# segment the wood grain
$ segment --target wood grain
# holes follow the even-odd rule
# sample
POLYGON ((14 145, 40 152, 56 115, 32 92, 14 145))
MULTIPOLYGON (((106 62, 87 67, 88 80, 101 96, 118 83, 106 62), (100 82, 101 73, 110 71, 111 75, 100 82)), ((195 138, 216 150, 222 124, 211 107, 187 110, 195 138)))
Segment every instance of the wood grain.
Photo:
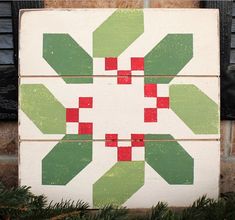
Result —
POLYGON ((150 7, 153 8, 198 8, 199 6, 199 1, 197 0, 150 0, 150 7))
POLYGON ((47 8, 142 8, 143 6, 143 0, 131 0, 127 1, 123 0, 93 0, 89 1, 83 0, 44 0, 44 7, 47 8))

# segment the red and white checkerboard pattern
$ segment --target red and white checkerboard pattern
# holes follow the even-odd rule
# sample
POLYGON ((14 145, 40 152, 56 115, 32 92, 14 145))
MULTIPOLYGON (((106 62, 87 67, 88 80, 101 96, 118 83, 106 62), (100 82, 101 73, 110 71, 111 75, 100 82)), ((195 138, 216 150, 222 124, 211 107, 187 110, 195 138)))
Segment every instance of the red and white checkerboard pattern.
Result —
POLYGON ((132 82, 132 71, 143 71, 144 69, 144 58, 142 57, 131 57, 130 60, 131 68, 126 70, 120 69, 119 70, 118 59, 117 57, 106 57, 105 60, 105 70, 107 71, 116 70, 117 72, 117 84, 131 84, 132 82))
POLYGON ((157 122, 158 120, 158 109, 169 109, 170 105, 170 102, 169 97, 162 97, 161 94, 157 94, 159 93, 157 92, 162 90, 158 88, 166 85, 156 84, 145 84, 144 87, 144 96, 148 98, 152 98, 156 99, 156 105, 152 108, 144 108, 144 122, 157 122))
POLYGON ((91 135, 93 132, 93 123, 89 122, 81 122, 80 119, 79 114, 79 110, 82 108, 93 108, 93 98, 91 97, 79 97, 78 102, 78 107, 76 108, 66 108, 66 134, 72 134, 87 135, 91 135))
POLYGON ((144 161, 144 134, 131 134, 131 141, 122 141, 122 140, 118 138, 118 134, 106 134, 105 137, 105 146, 108 147, 116 147, 117 149, 117 161, 144 161))

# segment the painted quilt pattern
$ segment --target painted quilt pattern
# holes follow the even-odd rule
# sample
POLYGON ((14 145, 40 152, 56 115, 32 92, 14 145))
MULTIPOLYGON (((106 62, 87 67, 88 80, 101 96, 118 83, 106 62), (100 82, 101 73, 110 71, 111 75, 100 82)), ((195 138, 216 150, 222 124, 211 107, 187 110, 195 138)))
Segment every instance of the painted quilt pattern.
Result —
POLYGON ((160 200, 165 201, 174 206, 182 206, 187 205, 200 196, 207 194, 215 199, 218 195, 219 157, 219 75, 217 35, 217 11, 185 10, 97 9, 83 9, 68 11, 28 11, 21 14, 20 87, 20 178, 21 184, 31 185, 34 192, 45 194, 54 201, 65 199, 82 199, 96 208, 111 204, 133 208, 150 207, 160 200), (204 18, 206 22, 198 26, 194 18, 204 18), (29 30, 35 28, 34 34, 29 30), (188 197, 183 199, 182 193, 188 197), (172 24, 167 23, 172 18, 172 24), (39 44, 33 47, 34 42, 39 44))

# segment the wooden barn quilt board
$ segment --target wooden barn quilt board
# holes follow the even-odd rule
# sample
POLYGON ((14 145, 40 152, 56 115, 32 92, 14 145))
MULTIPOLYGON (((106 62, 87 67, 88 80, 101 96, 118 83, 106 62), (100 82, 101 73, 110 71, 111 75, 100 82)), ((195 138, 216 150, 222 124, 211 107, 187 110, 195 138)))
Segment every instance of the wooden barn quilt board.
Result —
POLYGON ((217 198, 218 194, 220 152, 219 147, 219 60, 218 10, 182 9, 78 9, 76 10, 25 10, 21 12, 19 70, 20 77, 19 102, 20 184, 32 187, 32 191, 37 194, 45 194, 49 200, 58 201, 69 199, 74 200, 80 199, 90 204, 91 208, 98 208, 110 204, 132 208, 148 208, 160 201, 166 202, 171 206, 187 206, 200 196, 205 195, 212 198, 217 198))

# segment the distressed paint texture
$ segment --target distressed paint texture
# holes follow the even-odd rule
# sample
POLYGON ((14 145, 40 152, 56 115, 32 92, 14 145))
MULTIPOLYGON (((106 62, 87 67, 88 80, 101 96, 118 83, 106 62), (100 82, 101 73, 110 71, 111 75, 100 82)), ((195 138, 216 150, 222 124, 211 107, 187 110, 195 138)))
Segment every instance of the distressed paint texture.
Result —
POLYGON ((20 107, 24 112, 35 124, 41 131, 42 133, 49 134, 55 134, 53 133, 61 134, 65 134, 65 108, 53 95, 44 85, 40 84, 24 84, 20 86, 20 107))
MULTIPOLYGON (((88 53, 81 47, 79 45, 69 34, 55 34, 43 33, 43 57, 51 67, 55 70, 58 75, 63 76, 91 76, 93 72, 93 64, 92 59, 88 53)), ((64 77, 65 83, 92 83, 92 78, 70 78, 64 77)))
POLYGON ((132 43, 144 32, 144 24, 143 11, 139 9, 131 10, 121 9, 117 10, 93 32, 93 57, 117 57, 132 43))
POLYGON ((188 185, 193 184, 194 168, 194 160, 184 149, 177 141, 172 141, 175 139, 170 135, 151 135, 147 134, 144 138, 151 141, 145 141, 145 157, 146 161, 158 174, 162 176, 165 181, 170 184, 181 184, 188 185), (158 142, 154 142, 153 140, 163 140, 158 142))
POLYGON ((40 193, 45 193, 49 199, 57 202, 63 198, 75 200, 78 198, 88 203, 96 209, 109 204, 131 208, 149 208, 162 199, 172 206, 186 206, 199 197, 206 194, 213 198, 218 197, 219 157, 219 131, 219 96, 218 77, 219 67, 217 25, 217 16, 216 11, 123 9, 79 9, 70 11, 50 11, 24 12, 22 19, 20 62, 20 141, 20 177, 22 185, 30 185, 40 193), (180 195, 189 194, 186 199, 180 195), (202 18, 204 22, 196 22, 202 18), (206 75, 210 78, 200 77, 206 75))
POLYGON ((84 141, 84 139, 88 139, 91 137, 86 135, 81 136, 73 135, 67 135, 63 138, 64 142, 59 143, 43 158, 42 163, 42 185, 65 185, 88 165, 92 160, 92 141, 84 141), (71 138, 75 142, 66 142, 66 140, 71 140, 71 138))
MULTIPOLYGON (((192 59, 193 55, 193 34, 169 34, 161 40, 160 43, 155 46, 145 57, 145 64, 144 62, 145 69, 144 71, 145 75, 164 75, 169 76, 178 74, 183 67, 192 59)), ((155 79, 154 83, 169 83, 172 78, 152 78, 152 82, 155 79)), ((145 83, 150 83, 147 77, 145 83)))
POLYGON ((122 205, 126 200, 144 185, 144 161, 137 161, 135 162, 118 162, 93 185, 93 199, 94 207, 101 207, 106 205, 111 204, 118 206, 122 205))
POLYGON ((170 90, 171 108, 190 128, 196 134, 215 134, 219 133, 219 116, 218 105, 201 91, 194 85, 171 85, 170 90))

